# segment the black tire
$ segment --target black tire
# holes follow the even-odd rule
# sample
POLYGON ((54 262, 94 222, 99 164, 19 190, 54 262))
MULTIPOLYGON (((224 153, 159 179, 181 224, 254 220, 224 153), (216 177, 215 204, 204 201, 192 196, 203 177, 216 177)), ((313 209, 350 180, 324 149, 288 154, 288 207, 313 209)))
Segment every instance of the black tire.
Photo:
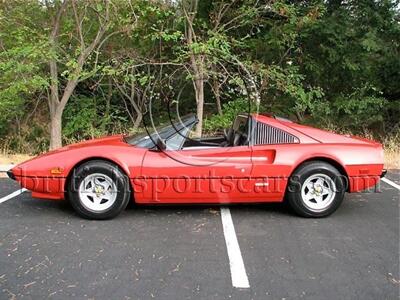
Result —
POLYGON ((328 216, 335 212, 342 203, 346 189, 347 181, 346 177, 341 174, 335 167, 328 163, 321 161, 311 161, 303 164, 297 168, 290 178, 289 181, 286 193, 286 198, 293 209, 298 215, 305 217, 313 217, 315 218, 328 216), (303 184, 307 181, 307 183, 316 186, 311 182, 309 180, 315 178, 325 178, 332 186, 334 193, 328 194, 326 199, 323 198, 321 190, 319 185, 316 193, 312 187, 312 194, 317 193, 318 196, 322 197, 322 201, 326 201, 329 196, 329 201, 322 205, 327 205, 323 208, 318 209, 310 207, 310 201, 317 201, 313 199, 307 201, 303 199, 302 190, 304 186, 303 192, 308 193, 308 186, 303 184))
POLYGON ((99 160, 93 160, 85 163, 74 169, 68 182, 67 196, 71 204, 77 213, 84 218, 96 220, 102 220, 114 218, 122 212, 127 206, 131 199, 130 196, 129 179, 118 167, 110 162, 99 160), (116 195, 111 206, 103 210, 94 210, 85 205, 85 201, 81 197, 79 191, 82 182, 94 174, 100 174, 108 177, 108 179, 112 181, 116 190, 114 192, 116 195))

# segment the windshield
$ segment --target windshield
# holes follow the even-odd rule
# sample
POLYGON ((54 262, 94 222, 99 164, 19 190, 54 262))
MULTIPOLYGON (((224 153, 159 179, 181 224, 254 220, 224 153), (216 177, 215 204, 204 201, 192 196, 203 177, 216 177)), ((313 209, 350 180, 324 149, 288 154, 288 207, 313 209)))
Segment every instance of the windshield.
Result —
POLYGON ((127 143, 139 147, 151 149, 157 146, 155 144, 158 139, 163 140, 166 144, 168 150, 179 150, 184 142, 188 133, 197 121, 196 117, 194 115, 191 115, 183 117, 178 121, 168 125, 162 125, 155 128, 148 126, 147 127, 149 134, 146 133, 127 137, 125 139, 127 143))

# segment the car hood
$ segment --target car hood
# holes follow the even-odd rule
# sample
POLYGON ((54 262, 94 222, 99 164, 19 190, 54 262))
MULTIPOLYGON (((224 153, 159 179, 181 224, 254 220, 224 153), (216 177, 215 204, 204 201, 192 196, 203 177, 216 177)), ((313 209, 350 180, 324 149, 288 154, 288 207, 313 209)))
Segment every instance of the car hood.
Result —
POLYGON ((12 170, 12 173, 17 176, 22 176, 23 173, 26 176, 48 176, 51 174, 57 174, 54 176, 66 177, 74 166, 79 162, 92 157, 108 159, 116 163, 121 167, 129 174, 129 169, 126 161, 140 163, 146 149, 142 149, 134 146, 128 145, 124 140, 124 135, 113 135, 115 136, 104 137, 78 143, 65 146, 61 148, 47 152, 15 166, 12 170), (59 169, 60 173, 50 173, 55 168, 59 169))
POLYGON ((89 147, 95 146, 116 145, 125 144, 124 139, 123 141, 124 135, 114 135, 112 136, 102 137, 80 142, 72 144, 53 150, 44 153, 25 161, 18 165, 19 166, 20 166, 38 158, 43 158, 52 155, 65 152, 70 150, 89 147))
POLYGON ((54 150, 49 151, 39 156, 45 156, 74 149, 96 146, 117 145, 125 142, 123 140, 124 135, 114 135, 112 136, 102 137, 84 141, 68 145, 65 146, 54 150))
POLYGON ((66 146, 60 149, 60 150, 64 148, 69 149, 84 147, 91 146, 108 145, 112 145, 119 144, 124 141, 123 140, 124 135, 112 135, 114 136, 110 136, 98 138, 90 140, 84 141, 66 146))

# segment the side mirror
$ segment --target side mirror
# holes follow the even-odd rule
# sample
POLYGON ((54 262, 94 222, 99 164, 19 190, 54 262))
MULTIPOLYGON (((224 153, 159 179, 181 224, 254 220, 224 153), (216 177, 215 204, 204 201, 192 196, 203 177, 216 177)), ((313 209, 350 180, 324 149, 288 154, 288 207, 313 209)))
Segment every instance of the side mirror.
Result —
POLYGON ((167 149, 167 147, 165 141, 160 138, 157 138, 156 143, 156 149, 153 150, 158 151, 163 151, 167 149))

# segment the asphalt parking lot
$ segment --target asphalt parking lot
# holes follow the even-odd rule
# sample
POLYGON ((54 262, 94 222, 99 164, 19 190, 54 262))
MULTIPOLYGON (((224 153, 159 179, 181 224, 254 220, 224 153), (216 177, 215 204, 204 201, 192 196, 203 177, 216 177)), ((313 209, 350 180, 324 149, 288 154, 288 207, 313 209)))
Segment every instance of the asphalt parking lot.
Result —
MULTIPOLYGON (((380 182, 381 193, 347 194, 343 204, 335 214, 325 219, 306 219, 295 216, 284 204, 252 205, 241 205, 229 207, 250 288, 237 288, 232 285, 230 260, 228 256, 220 209, 216 206, 183 206, 155 207, 143 206, 130 208, 117 218, 109 221, 87 221, 77 216, 68 203, 32 199, 27 192, 0 203, 0 299, 186 299, 397 299, 399 295, 399 190, 384 182, 380 182)), ((0 199, 20 189, 16 183, 5 178, 0 178, 0 199)), ((386 177, 399 185, 400 172, 391 171, 386 177)))

